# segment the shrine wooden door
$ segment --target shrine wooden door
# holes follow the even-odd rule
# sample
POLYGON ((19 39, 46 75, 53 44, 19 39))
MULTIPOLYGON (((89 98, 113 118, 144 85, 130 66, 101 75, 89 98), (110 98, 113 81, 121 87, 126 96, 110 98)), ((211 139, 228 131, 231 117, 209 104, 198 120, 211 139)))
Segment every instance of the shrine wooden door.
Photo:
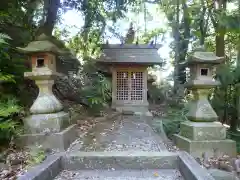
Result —
POLYGON ((140 71, 133 70, 129 69, 130 70, 125 70, 117 71, 116 74, 116 100, 121 104, 135 104, 139 103, 143 101, 143 93, 144 88, 143 83, 143 78, 144 72, 140 71))

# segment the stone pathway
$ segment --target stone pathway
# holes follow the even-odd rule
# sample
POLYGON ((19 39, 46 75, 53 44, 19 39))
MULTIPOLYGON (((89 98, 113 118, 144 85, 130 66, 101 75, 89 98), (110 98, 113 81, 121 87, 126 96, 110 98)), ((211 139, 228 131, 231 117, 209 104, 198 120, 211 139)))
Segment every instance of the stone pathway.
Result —
POLYGON ((69 151, 167 151, 162 139, 156 134, 148 124, 146 120, 146 117, 142 116, 123 115, 116 118, 110 121, 99 122, 95 127, 82 138, 77 140, 70 148, 69 151))
POLYGON ((55 179, 56 180, 63 180, 67 179, 72 180, 184 180, 184 178, 183 178, 178 170, 168 169, 156 170, 150 169, 152 170, 113 170, 115 171, 107 170, 92 170, 72 171, 64 171, 58 175, 55 179))

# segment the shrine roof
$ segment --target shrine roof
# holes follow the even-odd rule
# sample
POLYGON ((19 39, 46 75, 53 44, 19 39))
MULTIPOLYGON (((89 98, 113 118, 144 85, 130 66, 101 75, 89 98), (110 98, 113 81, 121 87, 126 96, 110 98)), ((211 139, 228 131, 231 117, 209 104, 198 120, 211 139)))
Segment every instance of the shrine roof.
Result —
POLYGON ((160 47, 160 45, 152 45, 142 44, 138 45, 132 44, 105 44, 102 46, 103 52, 99 60, 100 62, 112 64, 127 63, 140 64, 151 65, 158 64, 162 64, 162 61, 159 54, 158 55, 158 50, 160 47))
POLYGON ((216 54, 212 52, 208 52, 202 47, 200 47, 196 49, 189 57, 187 62, 185 63, 188 64, 196 64, 200 63, 209 64, 219 64, 223 62, 225 58, 223 57, 219 57, 215 55, 216 54))

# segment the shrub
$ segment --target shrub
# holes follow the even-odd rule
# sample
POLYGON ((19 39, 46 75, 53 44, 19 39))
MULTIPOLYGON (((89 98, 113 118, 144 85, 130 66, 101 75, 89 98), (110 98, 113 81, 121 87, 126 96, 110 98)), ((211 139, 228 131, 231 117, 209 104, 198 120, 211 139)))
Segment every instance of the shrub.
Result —
POLYGON ((18 104, 17 106, 17 101, 16 99, 12 97, 8 97, 6 98, 2 97, 0 101, 0 142, 4 144, 4 143, 8 143, 11 139, 13 137, 17 135, 19 131, 18 130, 18 126, 19 122, 16 121, 16 118, 19 113, 20 113, 21 109, 21 108, 18 104))
POLYGON ((175 134, 179 133, 180 129, 180 123, 187 120, 185 115, 187 111, 186 108, 181 108, 183 109, 177 108, 170 108, 169 106, 166 117, 162 120, 163 126, 163 128, 167 136, 171 139, 172 139, 172 135, 175 134))
POLYGON ((1 69, 0 74, 0 139, 1 145, 10 141, 12 137, 18 134, 17 130, 17 126, 18 124, 15 120, 17 116, 21 110, 21 108, 18 104, 17 99, 12 96, 8 95, 12 93, 13 89, 16 89, 14 85, 16 85, 16 80, 18 80, 23 69, 19 67, 19 63, 20 59, 18 58, 13 58, 9 55, 11 51, 15 51, 10 46, 7 41, 11 39, 10 37, 4 34, 0 33, 0 65, 1 69))

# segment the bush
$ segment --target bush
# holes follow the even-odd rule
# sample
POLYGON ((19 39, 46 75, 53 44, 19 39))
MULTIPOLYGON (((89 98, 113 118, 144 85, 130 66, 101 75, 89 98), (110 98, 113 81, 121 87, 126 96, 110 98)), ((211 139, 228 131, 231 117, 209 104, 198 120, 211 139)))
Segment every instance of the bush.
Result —
POLYGON ((227 132, 227 138, 231 139, 235 141, 236 141, 237 153, 240 153, 240 132, 239 131, 235 132, 231 132, 229 129, 227 132))
POLYGON ((8 97, 6 98, 2 97, 0 101, 0 142, 3 144, 8 143, 12 138, 18 134, 18 126, 19 122, 16 121, 16 118, 19 113, 20 113, 21 109, 21 108, 18 104, 17 106, 17 101, 16 99, 12 97, 8 97))
POLYGON ((18 104, 17 99, 12 96, 8 95, 10 94, 14 94, 14 91, 16 94, 16 88, 18 84, 16 82, 23 78, 22 73, 23 75, 24 67, 20 59, 14 49, 10 45, 7 41, 12 39, 9 36, 4 34, 0 33, 0 65, 1 69, 0 76, 0 140, 1 144, 4 144, 9 142, 12 138, 14 136, 18 134, 17 127, 18 123, 19 122, 15 121, 17 117, 21 110, 21 108, 18 104), (14 55, 15 58, 14 58, 9 54, 14 55))
POLYGON ((170 108, 169 106, 168 111, 166 117, 162 120, 163 126, 163 128, 167 136, 171 139, 172 139, 172 135, 175 134, 179 133, 180 129, 180 123, 187 120, 185 115, 187 111, 186 108, 181 109, 179 108, 170 108))

